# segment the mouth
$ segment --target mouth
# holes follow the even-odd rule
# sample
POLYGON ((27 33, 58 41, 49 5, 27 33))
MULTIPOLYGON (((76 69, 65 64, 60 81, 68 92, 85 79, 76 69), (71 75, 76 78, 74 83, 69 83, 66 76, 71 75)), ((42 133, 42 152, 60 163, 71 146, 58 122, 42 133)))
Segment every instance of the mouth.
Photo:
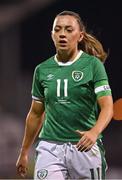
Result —
POLYGON ((67 41, 65 40, 60 40, 59 43, 67 43, 67 41))
POLYGON ((59 43, 60 46, 65 47, 67 45, 67 41, 65 40, 60 40, 59 43))

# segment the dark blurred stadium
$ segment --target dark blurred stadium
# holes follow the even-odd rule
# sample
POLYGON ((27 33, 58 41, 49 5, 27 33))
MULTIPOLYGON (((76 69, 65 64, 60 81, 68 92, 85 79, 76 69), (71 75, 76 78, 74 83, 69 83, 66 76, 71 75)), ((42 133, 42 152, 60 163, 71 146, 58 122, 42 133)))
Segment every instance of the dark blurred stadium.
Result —
MULTIPOLYGON (((26 115, 30 107, 31 99, 31 87, 32 77, 35 66, 54 54, 55 50, 51 37, 51 29, 54 18, 60 11, 67 10, 71 10, 79 13, 81 16, 85 24, 88 31, 97 36, 97 37, 104 45, 105 50, 109 52, 109 56, 105 63, 106 70, 108 74, 109 80, 113 94, 114 104, 117 100, 122 98, 122 84, 121 80, 122 74, 122 44, 121 46, 122 38, 122 19, 121 21, 122 12, 120 1, 102 1, 92 0, 94 1, 66 0, 1 0, 0 3, 0 160, 0 179, 10 179, 19 178, 16 174, 16 170, 15 165, 22 139, 26 115)), ((122 117, 120 117, 118 121, 113 118, 110 124, 104 132, 104 145, 105 145, 107 161, 109 166, 107 176, 108 179, 122 179, 122 159, 121 155, 122 149, 122 117)), ((34 154, 34 147, 32 147, 30 159, 28 178, 32 178, 33 167, 34 163, 31 158, 34 154)), ((122 112, 122 106, 118 107, 122 112)))

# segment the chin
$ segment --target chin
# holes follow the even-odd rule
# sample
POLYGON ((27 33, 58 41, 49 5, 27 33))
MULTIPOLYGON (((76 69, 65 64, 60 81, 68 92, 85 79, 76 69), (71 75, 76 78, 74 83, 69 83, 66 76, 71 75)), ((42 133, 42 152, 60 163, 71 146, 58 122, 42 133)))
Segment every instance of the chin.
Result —
POLYGON ((67 51, 70 50, 66 47, 60 47, 59 46, 58 51, 67 51))

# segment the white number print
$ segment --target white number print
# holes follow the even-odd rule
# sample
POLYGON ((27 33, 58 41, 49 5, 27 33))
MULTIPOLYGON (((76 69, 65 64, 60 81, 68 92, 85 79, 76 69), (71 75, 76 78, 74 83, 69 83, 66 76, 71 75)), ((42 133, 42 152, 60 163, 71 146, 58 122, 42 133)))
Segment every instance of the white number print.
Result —
MULTIPOLYGON (((61 89, 61 79, 57 79, 57 97, 60 97, 61 95, 61 91, 60 93, 61 89)), ((64 79, 64 97, 67 97, 68 95, 68 90, 67 92, 68 86, 68 79, 64 79)))

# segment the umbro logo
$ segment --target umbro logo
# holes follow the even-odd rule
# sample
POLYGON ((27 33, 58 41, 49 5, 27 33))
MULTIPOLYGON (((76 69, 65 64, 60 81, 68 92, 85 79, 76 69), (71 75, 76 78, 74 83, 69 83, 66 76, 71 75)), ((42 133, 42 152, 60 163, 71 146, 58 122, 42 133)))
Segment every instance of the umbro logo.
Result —
POLYGON ((47 74, 47 80, 50 80, 54 78, 54 75, 53 74, 49 74, 48 76, 47 74))

